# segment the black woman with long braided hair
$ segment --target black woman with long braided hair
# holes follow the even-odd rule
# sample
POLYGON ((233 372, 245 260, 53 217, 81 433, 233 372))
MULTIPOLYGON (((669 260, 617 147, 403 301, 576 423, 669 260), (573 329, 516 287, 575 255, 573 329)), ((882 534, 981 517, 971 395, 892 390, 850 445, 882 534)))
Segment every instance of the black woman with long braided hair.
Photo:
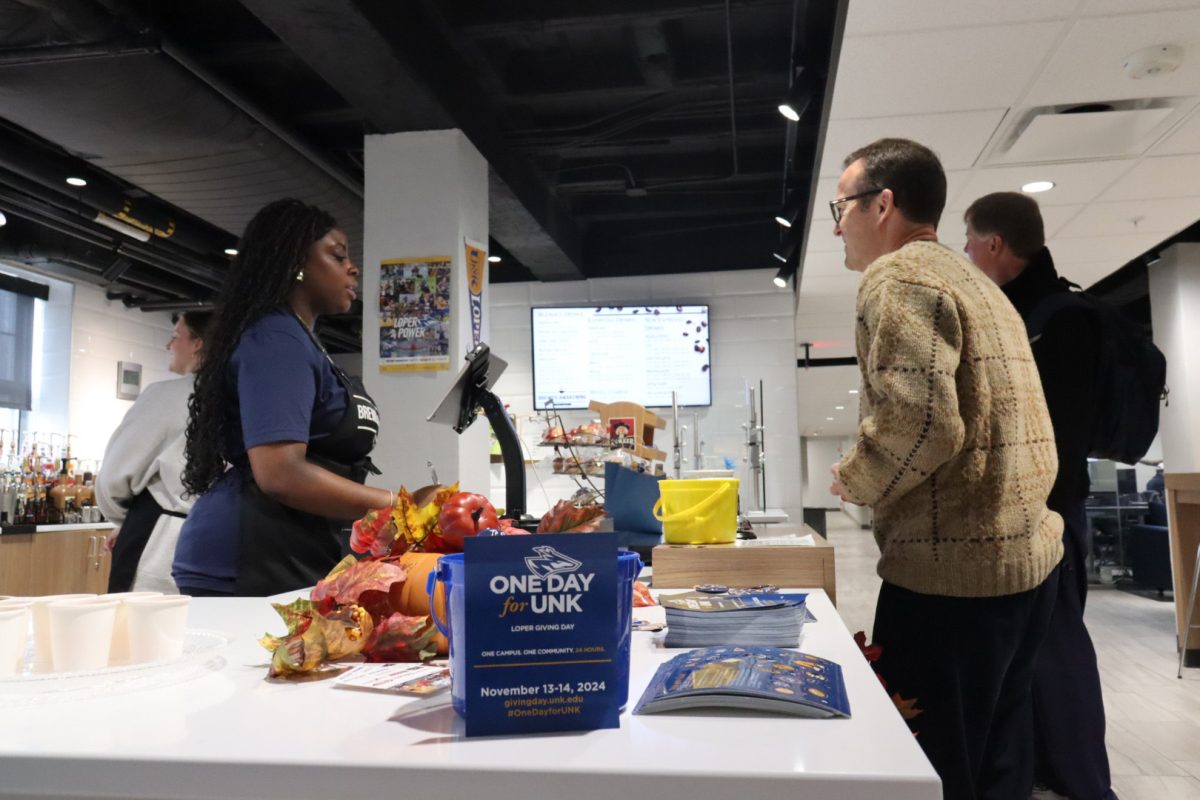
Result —
POLYGON ((394 493, 362 485, 368 471, 375 469, 368 458, 378 433, 378 410, 359 382, 346 375, 327 355, 312 330, 319 315, 348 312, 357 294, 359 270, 349 257, 347 236, 328 213, 297 200, 283 199, 265 206, 247 225, 205 339, 205 357, 196 378, 186 435, 185 487, 198 498, 181 531, 172 573, 182 593, 195 596, 268 595, 310 586, 325 575, 341 558, 340 532, 368 510, 392 506, 394 493))

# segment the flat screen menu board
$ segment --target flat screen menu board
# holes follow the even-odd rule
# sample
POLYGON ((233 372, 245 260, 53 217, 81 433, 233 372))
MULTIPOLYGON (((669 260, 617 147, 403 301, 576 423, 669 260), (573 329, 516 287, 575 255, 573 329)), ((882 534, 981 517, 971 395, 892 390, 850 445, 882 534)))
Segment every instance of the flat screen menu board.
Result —
POLYGON ((535 410, 586 408, 590 400, 605 402, 628 401, 647 407, 670 407, 672 390, 676 392, 679 406, 711 406, 711 378, 709 312, 708 305, 673 305, 669 306, 605 306, 532 308, 533 393, 535 410))

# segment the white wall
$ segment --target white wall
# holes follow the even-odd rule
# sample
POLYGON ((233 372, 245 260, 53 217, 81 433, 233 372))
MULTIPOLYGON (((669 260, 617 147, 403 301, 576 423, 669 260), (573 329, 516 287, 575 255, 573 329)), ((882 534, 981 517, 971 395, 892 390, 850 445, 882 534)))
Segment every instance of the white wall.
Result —
POLYGON ((1169 404, 1161 409, 1160 433, 1164 470, 1169 473, 1200 472, 1200 363, 1196 361, 1195 351, 1200 335, 1200 243, 1176 244, 1162 253, 1162 259, 1148 268, 1153 338, 1167 359, 1167 384, 1170 389, 1169 404))
POLYGON ((832 482, 831 465, 841 460, 842 455, 851 443, 849 439, 834 437, 805 437, 802 441, 806 451, 808 469, 803 490, 803 503, 806 508, 840 509, 841 501, 830 493, 829 489, 832 482))
POLYGON ((102 288, 78 283, 75 287, 71 342, 68 422, 74 456, 84 460, 100 460, 109 437, 133 402, 116 398, 117 361, 131 361, 142 365, 142 386, 176 377, 167 370, 168 354, 165 349, 172 332, 171 314, 164 312, 141 312, 107 300, 102 288))
MULTIPOLYGON (((697 274, 650 276, 549 283, 490 284, 491 338, 488 345, 510 365, 494 390, 516 416, 529 459, 549 462, 554 450, 536 447, 545 425, 533 415, 530 312, 532 306, 659 303, 709 303, 713 404, 710 408, 681 411, 681 425, 691 427, 693 414, 699 417, 707 466, 711 468, 725 456, 735 461, 742 484, 742 504, 748 509, 753 497, 744 463, 744 434, 740 426, 748 421, 747 386, 764 381, 767 501, 772 508, 784 508, 797 522, 801 517, 800 451, 796 415, 796 367, 794 337, 794 304, 791 291, 772 286, 773 270, 748 270, 697 274)), ((575 484, 567 477, 550 475, 549 463, 528 468, 529 510, 536 514, 574 491, 575 484)), ((666 429, 656 433, 655 446, 667 452, 670 471, 673 432, 669 421, 666 429)), ((492 499, 503 504, 504 488, 500 469, 493 470, 492 499)), ((562 412, 568 427, 589 420, 590 412, 562 412)), ((685 434, 686 454, 691 454, 691 432, 685 434)))

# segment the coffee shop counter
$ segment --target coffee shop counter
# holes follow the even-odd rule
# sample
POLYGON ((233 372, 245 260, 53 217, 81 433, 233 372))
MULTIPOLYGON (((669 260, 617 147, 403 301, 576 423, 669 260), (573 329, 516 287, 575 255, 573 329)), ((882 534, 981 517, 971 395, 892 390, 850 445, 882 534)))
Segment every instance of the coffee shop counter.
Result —
MULTIPOLYGON (((641 716, 622 713, 619 729, 519 737, 467 739, 446 695, 417 699, 331 688, 328 682, 286 683, 265 681, 267 653, 254 641, 265 632, 281 633, 282 623, 265 599, 194 599, 188 627, 226 632, 232 639, 220 656, 176 682, 151 681, 145 688, 115 690, 99 685, 85 696, 48 694, 34 706, 0 686, 0 797, 203 798, 422 798, 488 800, 654 798, 660 800, 797 797, 848 800, 934 800, 942 796, 938 779, 823 591, 812 591, 808 607, 819 621, 807 623, 800 649, 841 663, 853 716, 849 719, 806 719, 777 715, 708 710, 641 716)), ((658 665, 679 651, 665 650, 655 642, 662 634, 633 633, 629 709, 633 707, 658 665)), ((661 608, 636 609, 636 616, 661 619, 661 608)))
POLYGON ((115 528, 114 523, 105 521, 101 522, 93 522, 58 524, 43 524, 39 525, 25 524, 0 525, 0 535, 6 535, 51 532, 64 532, 88 530, 93 531, 107 531, 115 528))

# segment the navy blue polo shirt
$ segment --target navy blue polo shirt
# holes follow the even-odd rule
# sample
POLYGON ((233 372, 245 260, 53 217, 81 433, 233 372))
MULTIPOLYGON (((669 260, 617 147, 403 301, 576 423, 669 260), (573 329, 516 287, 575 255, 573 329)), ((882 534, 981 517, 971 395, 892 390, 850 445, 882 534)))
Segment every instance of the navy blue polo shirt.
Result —
POLYGON ((251 325, 242 334, 225 374, 233 396, 226 414, 227 447, 233 466, 196 502, 182 528, 172 571, 177 586, 233 593, 237 574, 240 534, 239 513, 243 477, 249 474, 248 449, 261 445, 285 442, 313 442, 333 433, 345 411, 348 399, 325 355, 318 348, 289 309, 275 309, 251 325))

